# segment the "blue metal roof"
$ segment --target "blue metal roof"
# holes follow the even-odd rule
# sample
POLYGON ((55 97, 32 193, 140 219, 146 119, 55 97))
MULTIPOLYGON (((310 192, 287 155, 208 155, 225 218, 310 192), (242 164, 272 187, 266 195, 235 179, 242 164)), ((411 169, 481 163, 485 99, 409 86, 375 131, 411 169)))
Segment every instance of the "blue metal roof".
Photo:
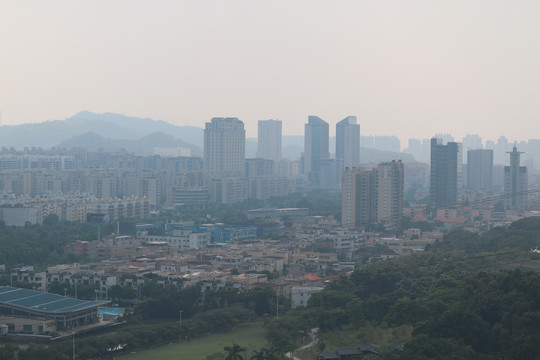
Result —
POLYGON ((35 311, 55 313, 66 313, 89 308, 96 307, 109 303, 109 301, 99 300, 101 301, 91 301, 76 299, 59 295, 26 289, 16 288, 5 286, 0 286, 0 304, 15 306, 21 308, 25 308, 31 311, 35 311))

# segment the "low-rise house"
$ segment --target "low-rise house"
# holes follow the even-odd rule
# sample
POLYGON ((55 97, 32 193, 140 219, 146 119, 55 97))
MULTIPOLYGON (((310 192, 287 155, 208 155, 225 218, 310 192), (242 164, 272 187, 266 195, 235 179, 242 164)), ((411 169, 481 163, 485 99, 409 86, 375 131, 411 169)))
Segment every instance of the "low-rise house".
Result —
POLYGON ((306 306, 311 295, 321 291, 325 288, 321 287, 292 287, 291 292, 291 299, 292 303, 291 305, 293 309, 299 306, 306 306))
POLYGON ((361 357, 365 355, 379 355, 378 346, 371 344, 361 344, 356 347, 348 348, 340 348, 332 352, 324 352, 319 355, 318 360, 337 360, 356 359, 361 357))

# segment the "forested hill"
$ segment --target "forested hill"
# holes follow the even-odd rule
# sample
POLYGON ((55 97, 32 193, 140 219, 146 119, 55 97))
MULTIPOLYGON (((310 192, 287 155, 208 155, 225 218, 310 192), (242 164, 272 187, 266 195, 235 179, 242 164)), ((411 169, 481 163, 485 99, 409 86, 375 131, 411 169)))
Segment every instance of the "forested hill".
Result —
POLYGON ((464 231, 458 231, 451 233, 442 240, 427 248, 431 251, 462 251, 468 254, 472 254, 484 252, 494 252, 507 250, 528 249, 535 248, 540 246, 540 218, 534 217, 530 217, 518 221, 511 224, 508 228, 500 227, 495 228, 490 231, 480 235, 464 231))
POLYGON ((540 272, 511 269, 516 267, 533 269, 540 261, 540 254, 529 251, 540 242, 540 219, 530 218, 516 222, 508 228, 498 228, 480 236, 461 231, 452 233, 430 247, 424 253, 376 263, 356 270, 349 279, 344 278, 333 284, 331 289, 312 295, 307 307, 291 312, 288 317, 275 321, 270 329, 281 329, 288 324, 293 328, 290 332, 270 331, 270 340, 285 348, 295 339, 294 332, 300 330, 291 325, 297 323, 299 328, 320 325, 322 337, 337 333, 346 336, 356 334, 348 345, 353 346, 366 342, 365 334, 375 329, 412 328, 411 336, 406 340, 403 352, 382 349, 384 359, 534 359, 540 352, 540 272))

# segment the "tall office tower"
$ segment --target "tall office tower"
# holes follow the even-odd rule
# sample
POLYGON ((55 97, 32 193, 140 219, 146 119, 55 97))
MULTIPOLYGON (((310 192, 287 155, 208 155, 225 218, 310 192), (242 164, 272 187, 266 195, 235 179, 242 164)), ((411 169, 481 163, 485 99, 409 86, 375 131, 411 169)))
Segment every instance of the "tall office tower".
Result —
POLYGON ((517 146, 514 144, 512 152, 508 152, 510 155, 510 166, 504 166, 504 182, 505 206, 512 208, 517 208, 521 210, 525 209, 527 202, 527 196, 526 192, 528 188, 528 174, 527 167, 523 166, 520 166, 520 155, 523 153, 517 151, 517 146))
POLYGON ((377 203, 378 199, 377 182, 377 169, 367 170, 363 168, 354 167, 352 168, 346 168, 342 176, 342 226, 352 228, 368 225, 377 221, 377 203))
POLYGON ((321 160, 329 158, 329 124, 318 117, 309 115, 308 122, 305 126, 304 170, 304 175, 308 181, 315 185, 319 186, 319 181, 321 160))
POLYGON ((482 138, 476 134, 472 135, 470 134, 466 134, 461 141, 462 146, 461 149, 463 153, 463 163, 468 160, 469 150, 473 150, 482 149, 485 147, 482 143, 482 138))
POLYGON ((319 183, 320 188, 334 190, 339 190, 342 185, 342 179, 341 179, 344 167, 341 159, 332 159, 328 158, 321 160, 319 183))
POLYGON ((442 134, 438 133, 440 134, 435 134, 434 138, 441 139, 442 142, 445 143, 454 142, 454 137, 450 134, 442 134))
POLYGON ((461 184, 462 164, 461 145, 455 142, 449 142, 444 146, 441 139, 437 138, 431 138, 431 158, 430 181, 430 206, 435 209, 458 203, 461 184))
POLYGON ((282 122, 279 120, 258 120, 258 148, 256 156, 263 159, 278 160, 282 158, 282 122))
POLYGON ((530 158, 531 161, 532 159, 532 168, 536 169, 540 168, 540 140, 538 139, 529 139, 528 142, 528 150, 530 158))
POLYGON ((508 141, 508 139, 504 136, 500 136, 496 143, 492 144, 494 151, 494 163, 497 164, 505 164, 506 162, 506 158, 505 153, 510 150, 511 145, 508 141))
POLYGON ((245 136, 244 123, 236 118, 213 118, 205 124, 204 137, 204 166, 210 178, 235 177, 243 177, 245 172, 245 136))
POLYGON ((475 134, 468 134, 462 138, 462 148, 464 155, 468 155, 468 151, 471 150, 479 149, 483 149, 483 145, 482 140, 480 136, 475 134))
POLYGON ((493 187, 492 180, 493 182, 493 150, 483 149, 476 150, 469 150, 467 153, 467 187, 472 190, 483 190, 492 191, 493 187))
POLYGON ((377 190, 378 194, 377 207, 377 217, 379 222, 383 222, 385 225, 393 227, 397 225, 401 216, 403 211, 404 191, 404 166, 401 160, 397 161, 393 160, 394 161, 380 163, 377 167, 377 190))
POLYGON ((249 178, 261 176, 272 176, 274 173, 274 161, 266 159, 258 158, 251 158, 245 160, 245 176, 249 178))
POLYGON ((336 124, 336 159, 341 159, 343 163, 344 168, 351 167, 357 167, 360 163, 360 126, 357 122, 356 116, 349 116, 336 124))
POLYGON ((406 149, 404 149, 404 153, 411 154, 417 161, 421 161, 422 151, 422 144, 420 139, 413 138, 409 138, 411 139, 408 139, 408 145, 406 149))

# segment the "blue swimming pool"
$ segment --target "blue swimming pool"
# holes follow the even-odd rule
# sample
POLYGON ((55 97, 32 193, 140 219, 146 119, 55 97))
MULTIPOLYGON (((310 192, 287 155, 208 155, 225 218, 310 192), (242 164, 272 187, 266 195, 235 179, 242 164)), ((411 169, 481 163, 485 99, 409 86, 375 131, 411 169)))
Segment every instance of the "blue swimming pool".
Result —
POLYGON ((123 308, 118 308, 114 307, 116 308, 98 308, 98 315, 101 316, 105 314, 110 315, 115 315, 119 316, 123 314, 124 310, 123 308))

